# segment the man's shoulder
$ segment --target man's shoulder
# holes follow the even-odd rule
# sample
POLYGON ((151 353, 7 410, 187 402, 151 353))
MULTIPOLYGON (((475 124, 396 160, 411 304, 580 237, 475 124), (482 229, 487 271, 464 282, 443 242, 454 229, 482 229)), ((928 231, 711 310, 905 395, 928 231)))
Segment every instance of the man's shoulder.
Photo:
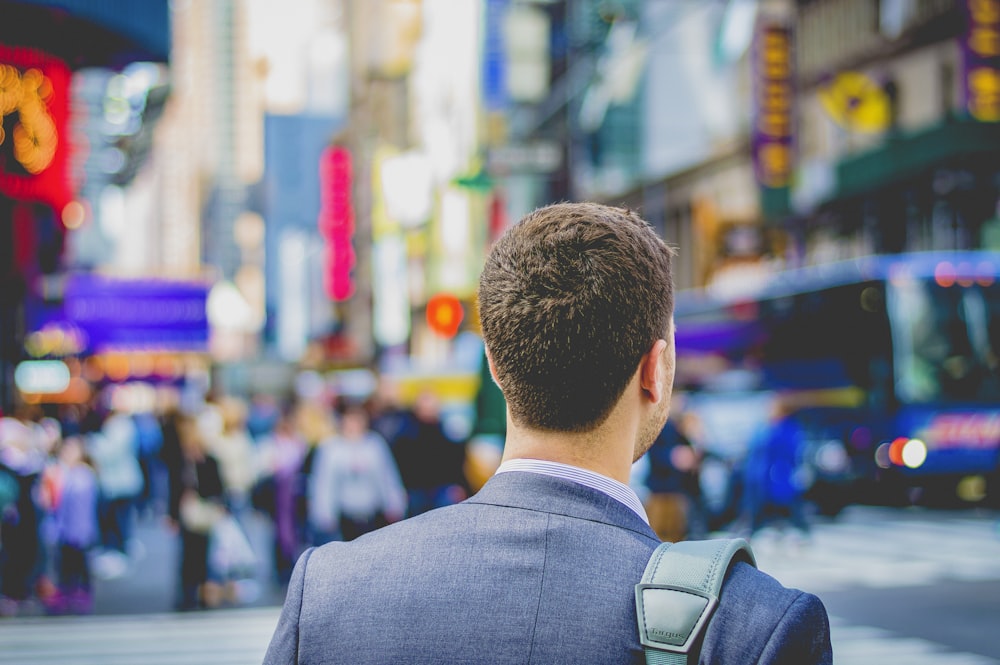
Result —
POLYGON ((828 614, 821 600, 812 594, 784 586, 777 580, 766 573, 744 563, 737 563, 727 576, 720 597, 720 603, 707 631, 703 653, 705 662, 715 663, 751 661, 764 663, 777 662, 800 662, 804 663, 825 662, 823 654, 830 655, 828 614))
POLYGON ((335 561, 344 556, 345 548, 354 551, 388 548, 396 549, 404 544, 411 548, 419 542, 440 542, 442 530, 455 530, 457 526, 469 518, 463 514, 468 511, 463 503, 440 508, 384 526, 350 542, 335 541, 321 546, 314 549, 310 565, 328 557, 335 561))
POLYGON ((720 602, 746 602, 750 601, 775 607, 783 600, 790 600, 802 591, 786 587, 769 574, 745 563, 736 563, 727 575, 722 589, 720 602))
MULTIPOLYGON (((533 502, 525 499, 524 506, 470 500, 436 509, 383 527, 350 542, 334 542, 315 549, 309 562, 309 569, 335 569, 340 577, 358 567, 390 574, 397 570, 405 570, 408 583, 441 569, 441 556, 455 564, 462 559, 469 568, 482 564, 459 553, 471 551, 493 553, 486 557, 511 548, 542 557, 547 549, 566 560, 625 558, 637 568, 636 581, 641 575, 641 570, 656 544, 652 537, 647 540, 612 520, 596 519, 576 519, 572 512, 532 507, 533 502)), ((623 506, 619 512, 628 512, 623 506)))

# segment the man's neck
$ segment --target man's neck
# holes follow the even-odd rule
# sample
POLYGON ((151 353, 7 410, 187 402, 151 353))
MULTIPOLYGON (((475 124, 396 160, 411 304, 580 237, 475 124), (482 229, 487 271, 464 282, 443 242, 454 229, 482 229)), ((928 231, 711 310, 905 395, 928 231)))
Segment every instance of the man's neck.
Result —
POLYGON ((649 404, 645 396, 639 367, 635 372, 631 380, 605 419, 592 430, 584 432, 551 431, 526 427, 514 422, 508 409, 507 416, 507 432, 503 457, 503 461, 515 459, 535 459, 566 464, 595 472, 628 485, 640 434, 640 430, 648 416, 649 404))
POLYGON ((626 484, 629 480, 635 436, 625 428, 617 428, 606 422, 593 431, 582 433, 554 432, 523 428, 509 422, 502 461, 517 459, 534 459, 561 463, 592 471, 626 484))

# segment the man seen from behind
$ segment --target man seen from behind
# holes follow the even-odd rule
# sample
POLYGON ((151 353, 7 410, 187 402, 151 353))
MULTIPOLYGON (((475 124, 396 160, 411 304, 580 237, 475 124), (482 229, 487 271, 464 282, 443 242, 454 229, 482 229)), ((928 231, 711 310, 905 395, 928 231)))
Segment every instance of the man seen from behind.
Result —
MULTIPOLYGON (((537 209, 508 230, 492 248, 479 281, 479 309, 490 369, 507 402, 507 434, 501 467, 478 493, 462 503, 424 513, 345 543, 334 543, 305 552, 297 564, 264 665, 335 663, 644 663, 637 627, 634 588, 659 540, 650 527, 640 501, 627 484, 632 463, 648 449, 668 418, 674 370, 672 252, 644 221, 631 211, 590 203, 564 203, 537 209)), ((702 646, 700 663, 783 663, 801 665, 832 662, 827 613, 817 597, 785 587, 747 564, 737 563, 727 577, 702 646)))

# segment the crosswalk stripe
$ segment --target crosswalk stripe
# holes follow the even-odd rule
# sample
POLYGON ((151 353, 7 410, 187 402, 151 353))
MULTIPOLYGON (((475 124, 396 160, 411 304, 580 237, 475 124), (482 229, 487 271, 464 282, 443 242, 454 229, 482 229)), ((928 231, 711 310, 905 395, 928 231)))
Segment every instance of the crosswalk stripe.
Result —
POLYGON ((901 637, 877 628, 862 626, 851 626, 835 618, 831 618, 831 638, 835 662, 839 665, 884 665, 888 663, 904 663, 908 665, 999 665, 1000 661, 976 654, 962 652, 950 651, 935 643, 917 638, 901 637))
POLYGON ((948 580, 981 581, 1000 579, 1000 538, 991 520, 957 519, 935 522, 920 519, 900 520, 894 516, 861 510, 862 519, 845 519, 815 524, 810 542, 804 544, 780 539, 774 530, 765 530, 752 541, 760 568, 787 585, 818 593, 855 587, 884 588, 929 584, 948 580))
POLYGON ((280 608, 222 610, 202 613, 128 616, 16 619, 0 623, 0 663, 14 665, 163 665, 242 665, 261 662, 277 622, 280 608))

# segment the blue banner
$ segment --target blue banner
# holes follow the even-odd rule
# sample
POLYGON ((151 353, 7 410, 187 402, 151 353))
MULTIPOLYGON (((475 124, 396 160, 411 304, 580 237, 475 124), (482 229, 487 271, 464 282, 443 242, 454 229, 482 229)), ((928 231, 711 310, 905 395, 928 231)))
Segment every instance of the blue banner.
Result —
POLYGON ((482 67, 482 90, 484 106, 487 111, 503 111, 509 106, 509 98, 507 86, 507 75, 506 48, 503 31, 504 21, 509 0, 487 0, 485 10, 482 67))
POLYGON ((80 333, 87 353, 117 351, 173 351, 208 352, 209 330, 206 305, 210 285, 206 283, 157 280, 127 280, 82 273, 68 276, 64 287, 62 302, 56 305, 36 305, 28 310, 28 323, 35 330, 53 326, 80 333))

